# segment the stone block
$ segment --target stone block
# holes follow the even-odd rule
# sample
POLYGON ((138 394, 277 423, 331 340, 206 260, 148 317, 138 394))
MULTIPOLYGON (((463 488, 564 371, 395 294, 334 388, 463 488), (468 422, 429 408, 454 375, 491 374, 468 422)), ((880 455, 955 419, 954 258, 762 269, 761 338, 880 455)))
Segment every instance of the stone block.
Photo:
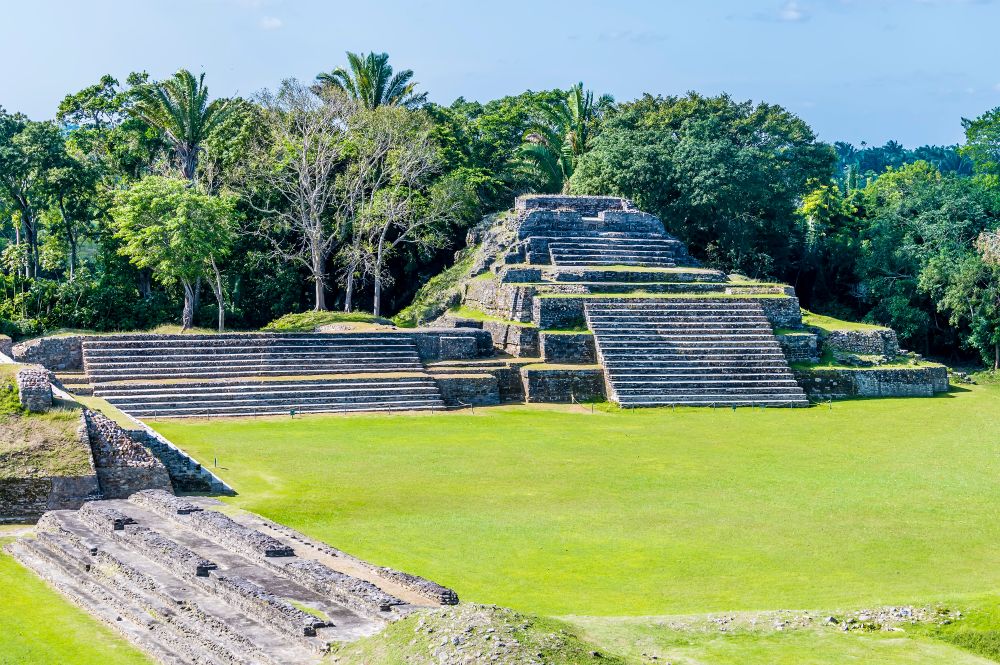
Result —
POLYGON ((16 375, 16 382, 19 393, 19 399, 22 406, 30 412, 43 412, 49 410, 52 406, 52 394, 50 373, 46 370, 38 368, 25 368, 18 371, 16 375))
POLYGON ((928 397, 948 390, 947 368, 941 366, 923 367, 871 368, 818 368, 793 370, 796 380, 811 398, 824 400, 854 397, 904 397, 917 396, 928 397))
POLYGON ((501 400, 500 396, 499 381, 495 375, 484 373, 482 374, 454 375, 439 375, 434 378, 445 404, 451 406, 487 406, 499 404, 501 400))
POLYGON ((563 333, 541 332, 540 336, 541 356, 546 363, 567 363, 592 364, 597 362, 594 337, 590 332, 570 333, 563 333))
POLYGON ((820 360, 819 346, 819 339, 818 335, 811 333, 778 334, 776 337, 784 353, 786 360, 790 363, 814 363, 820 360))
POLYGON ((82 346, 85 336, 77 335, 44 337, 23 342, 14 346, 12 350, 14 358, 17 362, 28 364, 37 364, 54 371, 77 370, 83 369, 82 346))
POLYGON ((12 340, 9 336, 5 335, 0 335, 0 354, 1 354, 11 359, 14 357, 13 350, 13 344, 12 340))
POLYGON ((524 384, 525 401, 531 402, 569 403, 574 401, 583 402, 605 399, 604 371, 599 368, 584 368, 576 369, 564 368, 554 369, 528 366, 521 369, 521 373, 524 384))
POLYGON ((847 330, 837 330, 825 332, 823 343, 835 352, 867 356, 881 356, 887 358, 895 358, 900 352, 897 336, 893 330, 885 328, 877 329, 847 330))

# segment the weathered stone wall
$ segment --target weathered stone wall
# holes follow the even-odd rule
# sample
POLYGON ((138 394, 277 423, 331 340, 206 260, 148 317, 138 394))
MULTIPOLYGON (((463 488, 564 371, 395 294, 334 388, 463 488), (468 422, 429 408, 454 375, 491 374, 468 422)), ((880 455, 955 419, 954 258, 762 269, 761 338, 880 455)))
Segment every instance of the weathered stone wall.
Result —
POLYGON ((23 368, 16 373, 16 381, 19 393, 19 399, 22 406, 32 412, 43 412, 49 410, 52 406, 52 397, 51 380, 48 370, 37 368, 23 368))
POLYGON ((515 211, 565 209, 570 210, 592 218, 602 211, 613 210, 636 210, 635 205, 629 200, 617 197, 605 196, 575 196, 553 195, 526 195, 515 198, 515 211))
POLYGON ((426 362, 441 360, 454 360, 471 359, 486 356, 492 354, 492 337, 486 332, 472 328, 440 327, 442 328, 426 328, 409 333, 416 347, 421 361, 426 362))
POLYGON ((890 329, 865 329, 863 330, 842 330, 830 331, 825 334, 823 342, 835 352, 841 352, 850 354, 883 356, 889 358, 893 358, 899 355, 900 350, 896 333, 890 329))
POLYGON ((12 359, 14 358, 13 349, 13 345, 12 340, 9 336, 0 334, 0 354, 12 359))
POLYGON ((443 400, 448 406, 486 406, 499 404, 501 400, 498 380, 496 376, 485 374, 453 375, 440 375, 434 377, 443 400))
MULTIPOLYGON (((573 328, 585 319, 585 306, 587 298, 566 297, 534 298, 533 309, 533 320, 541 330, 573 328)), ((759 304, 773 327, 780 328, 801 328, 801 312, 798 299, 794 297, 754 297, 752 298, 726 298, 727 302, 753 302, 759 304)), ((623 303, 636 303, 637 299, 623 298, 601 298, 600 302, 623 303)))
POLYGON ((819 361, 820 356, 818 335, 809 333, 797 333, 793 334, 784 334, 776 336, 788 363, 814 363, 819 361))
POLYGON ((30 340, 13 346, 14 359, 19 362, 27 364, 38 364, 48 369, 57 371, 68 370, 79 370, 83 368, 82 353, 82 346, 85 336, 77 335, 46 337, 30 340))
POLYGON ((562 369, 547 369, 533 368, 529 366, 521 369, 526 402, 568 403, 573 401, 584 402, 605 399, 605 385, 603 372, 600 368, 562 369))
POLYGON ((511 283, 503 283, 495 279, 476 279, 466 283, 464 298, 464 304, 469 307, 485 313, 490 316, 512 321, 528 322, 532 320, 532 302, 536 292, 534 287, 511 283))
POLYGON ((48 510, 62 510, 77 509, 88 501, 101 498, 96 474, 79 476, 22 478, 0 478, 0 522, 9 521, 29 521, 37 519, 48 510))
POLYGON ((574 333, 548 333, 542 332, 540 336, 542 358, 547 363, 568 363, 593 364, 597 362, 594 335, 588 332, 574 333))
POLYGON ((172 485, 166 468, 147 448, 133 438, 115 422, 98 412, 85 409, 84 416, 87 422, 87 430, 101 491, 105 498, 125 498, 144 489, 160 489, 172 492, 172 485))
POLYGON ((804 370, 793 370, 796 379, 810 397, 814 399, 835 399, 851 397, 887 397, 930 396, 948 390, 947 368, 941 366, 927 367, 870 369, 866 368, 819 368, 804 370))

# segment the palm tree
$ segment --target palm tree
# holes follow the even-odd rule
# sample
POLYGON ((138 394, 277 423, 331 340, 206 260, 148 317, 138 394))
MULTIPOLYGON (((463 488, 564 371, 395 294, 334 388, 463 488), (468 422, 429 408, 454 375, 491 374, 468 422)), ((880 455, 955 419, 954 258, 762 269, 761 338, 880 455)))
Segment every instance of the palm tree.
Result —
POLYGON ((193 180, 202 143, 209 133, 227 117, 232 109, 228 101, 219 99, 209 102, 208 91, 204 84, 204 72, 197 79, 187 70, 181 69, 169 80, 140 86, 135 89, 136 102, 131 112, 162 132, 171 146, 184 178, 193 180))
POLYGON ((388 62, 389 54, 372 52, 367 54, 347 52, 349 70, 339 67, 330 72, 321 73, 315 78, 321 87, 327 87, 342 91, 367 109, 372 110, 380 106, 401 106, 407 108, 414 108, 426 102, 427 92, 416 94, 415 89, 417 83, 412 81, 413 71, 408 69, 393 74, 393 68, 388 62))
POLYGON ((615 101, 611 95, 602 95, 595 103, 593 91, 584 91, 582 82, 572 87, 563 100, 540 109, 540 117, 526 132, 519 153, 521 158, 532 166, 545 179, 545 189, 549 191, 565 191, 578 160, 588 149, 599 122, 615 101))

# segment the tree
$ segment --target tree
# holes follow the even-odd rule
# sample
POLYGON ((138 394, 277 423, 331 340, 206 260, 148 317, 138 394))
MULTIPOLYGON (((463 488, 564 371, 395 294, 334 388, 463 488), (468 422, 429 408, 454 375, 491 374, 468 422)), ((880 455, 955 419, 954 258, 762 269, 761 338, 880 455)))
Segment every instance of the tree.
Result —
MULTIPOLYGON (((422 117, 398 108, 385 108, 356 114, 349 129, 349 140, 352 146, 352 162, 342 178, 347 193, 354 237, 350 263, 363 266, 374 282, 374 315, 380 315, 383 291, 392 281, 386 270, 386 261, 393 251, 404 242, 422 248, 440 247, 447 241, 443 231, 461 217, 468 200, 458 179, 435 181, 441 167, 436 148, 431 139, 431 126, 422 117)), ((354 268, 349 266, 348 280, 352 278, 354 268)), ((345 306, 350 308, 350 295, 345 306)))
POLYGON ((569 180, 575 169, 578 160, 589 148, 598 126, 605 113, 612 107, 614 100, 610 95, 603 95, 595 102, 592 90, 584 91, 582 81, 571 88, 562 99, 555 103, 541 107, 541 115, 524 135, 524 142, 520 149, 520 156, 534 167, 544 178, 547 192, 567 191, 569 180))
POLYGON ((349 69, 339 67, 331 71, 317 75, 316 80, 320 86, 334 89, 344 93, 368 110, 372 110, 381 106, 402 106, 406 108, 415 108, 426 102, 427 93, 415 93, 416 82, 412 81, 413 71, 408 69, 393 74, 393 68, 388 64, 388 53, 359 53, 347 52, 349 69))
POLYGON ((118 192, 111 212, 115 226, 114 236, 123 243, 118 251, 138 267, 151 269, 156 279, 165 285, 180 283, 184 292, 184 305, 182 317, 182 331, 193 326, 196 281, 208 274, 218 304, 218 328, 224 330, 224 301, 221 276, 217 262, 228 253, 232 241, 235 200, 229 196, 212 196, 200 192, 184 180, 155 176, 147 176, 128 189, 118 192))
POLYGON ((62 160, 65 154, 64 138, 52 122, 34 122, 19 114, 10 115, 0 107, 0 192, 18 213, 19 223, 15 230, 17 243, 25 242, 26 246, 25 277, 39 277, 39 215, 44 207, 46 198, 45 183, 46 174, 62 160))
POLYGON ((691 246, 696 255, 719 268, 739 271, 752 276, 793 277, 801 254, 804 230, 797 212, 801 198, 811 190, 811 181, 828 182, 832 176, 836 156, 830 146, 820 143, 806 123, 780 106, 733 101, 729 96, 706 97, 692 93, 685 97, 647 97, 620 106, 607 118, 589 150, 579 160, 569 184, 573 193, 624 196, 662 219, 669 230, 691 246))
POLYGON ((170 80, 139 86, 133 90, 137 100, 130 112, 162 132, 170 145, 183 177, 189 180, 194 179, 203 142, 209 133, 226 118, 230 110, 228 101, 217 99, 210 102, 207 88, 204 84, 204 72, 197 79, 187 70, 181 69, 170 80))
POLYGON ((117 124, 121 119, 122 106, 118 80, 106 74, 95 84, 87 87, 76 93, 68 95, 60 102, 57 113, 57 120, 61 123, 101 130, 117 124))
POLYGON ((263 109, 264 132, 251 147, 246 157, 246 180, 242 189, 249 204, 264 216, 265 228, 275 250, 285 259, 301 263, 309 270, 315 291, 314 310, 326 310, 325 284, 327 260, 341 236, 333 218, 336 196, 336 173, 345 162, 345 129, 355 106, 341 94, 318 94, 294 79, 282 82, 277 93, 263 92, 258 100, 263 109), (265 198, 255 197, 254 193, 261 186, 270 194, 265 198))
POLYGON ((966 137, 966 143, 961 151, 963 155, 969 157, 975 165, 976 171, 982 174, 1000 177, 1000 107, 997 107, 972 120, 963 118, 962 122, 966 137))

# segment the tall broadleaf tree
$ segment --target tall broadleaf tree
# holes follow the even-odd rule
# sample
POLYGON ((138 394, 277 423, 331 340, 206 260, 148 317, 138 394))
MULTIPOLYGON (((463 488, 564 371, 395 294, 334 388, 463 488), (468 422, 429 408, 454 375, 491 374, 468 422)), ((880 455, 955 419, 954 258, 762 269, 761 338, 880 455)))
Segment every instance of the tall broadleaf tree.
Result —
POLYGON ((587 151, 603 116, 614 103, 613 96, 603 95, 595 100, 593 91, 584 89, 581 81, 573 86, 559 102, 541 108, 540 116, 524 135, 524 142, 519 151, 520 156, 543 176, 547 190, 553 192, 568 191, 569 180, 575 169, 578 159, 587 151))
POLYGON ((208 134, 226 118, 230 111, 228 100, 217 99, 210 101, 208 89, 204 84, 204 72, 197 79, 189 70, 181 69, 171 79, 137 87, 134 92, 137 100, 130 112, 162 132, 173 152, 174 157, 183 177, 189 180, 194 179, 202 146, 208 134))
POLYGON ((417 82, 412 81, 413 70, 407 69, 395 73, 388 61, 389 57, 387 53, 359 53, 347 52, 348 68, 341 67, 317 75, 316 80, 321 88, 331 88, 341 91, 357 102, 365 109, 372 110, 381 106, 401 106, 407 108, 415 108, 425 103, 427 98, 427 92, 416 93, 417 82))

